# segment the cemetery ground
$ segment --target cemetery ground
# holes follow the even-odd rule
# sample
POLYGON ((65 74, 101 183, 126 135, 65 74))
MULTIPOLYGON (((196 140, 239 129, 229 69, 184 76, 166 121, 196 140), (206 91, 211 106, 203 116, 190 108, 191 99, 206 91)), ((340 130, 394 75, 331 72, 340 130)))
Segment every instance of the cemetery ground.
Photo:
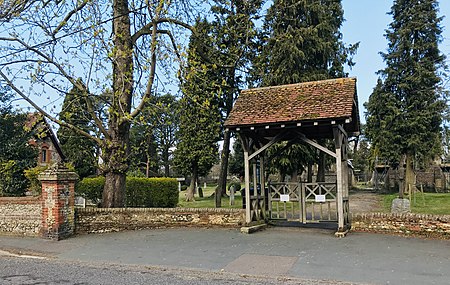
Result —
MULTIPOLYGON (((390 194, 384 194, 363 188, 350 191, 350 203, 351 211, 355 213, 363 213, 374 212, 389 213, 391 208, 392 200, 398 197, 398 193, 390 194)), ((450 193, 424 193, 418 192, 411 196, 411 212, 421 214, 450 215, 450 193)), ((198 197, 198 193, 196 193, 194 202, 185 202, 185 191, 180 191, 178 207, 193 208, 215 208, 215 199, 212 195, 215 190, 216 185, 209 185, 202 187, 203 193, 203 197, 198 197)), ((242 199, 241 192, 237 191, 235 195, 235 201, 234 205, 230 205, 229 191, 228 196, 222 198, 222 208, 242 208, 242 199)))

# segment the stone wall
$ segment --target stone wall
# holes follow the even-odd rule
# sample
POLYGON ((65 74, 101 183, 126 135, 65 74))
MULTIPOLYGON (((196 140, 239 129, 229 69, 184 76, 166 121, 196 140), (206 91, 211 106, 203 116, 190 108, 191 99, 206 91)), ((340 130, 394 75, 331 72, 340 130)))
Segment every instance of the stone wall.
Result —
POLYGON ((42 211, 41 201, 40 197, 0 197, 0 234, 7 235, 30 236, 39 236, 42 225, 41 219, 42 211))
POLYGON ((84 209, 76 209, 75 220, 76 227, 75 231, 77 234, 84 233, 94 233, 113 232, 127 230, 135 230, 152 228, 173 227, 187 227, 191 226, 206 227, 229 227, 234 228, 241 227, 245 221, 245 214, 244 210, 238 209, 213 209, 191 208, 114 208, 110 209, 102 208, 88 208, 84 209))
POLYGON ((416 214, 404 214, 370 213, 365 213, 361 214, 352 214, 352 231, 370 232, 396 234, 404 236, 419 236, 429 238, 450 239, 450 215, 438 215, 416 214))

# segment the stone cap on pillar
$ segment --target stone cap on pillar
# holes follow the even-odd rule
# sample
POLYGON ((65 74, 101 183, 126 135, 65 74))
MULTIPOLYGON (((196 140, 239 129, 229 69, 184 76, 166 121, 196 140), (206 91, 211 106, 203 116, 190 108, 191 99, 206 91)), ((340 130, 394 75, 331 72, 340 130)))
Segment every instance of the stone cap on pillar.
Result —
POLYGON ((79 178, 78 174, 74 172, 69 170, 62 162, 57 162, 38 175, 38 180, 42 182, 43 181, 77 181, 79 178))

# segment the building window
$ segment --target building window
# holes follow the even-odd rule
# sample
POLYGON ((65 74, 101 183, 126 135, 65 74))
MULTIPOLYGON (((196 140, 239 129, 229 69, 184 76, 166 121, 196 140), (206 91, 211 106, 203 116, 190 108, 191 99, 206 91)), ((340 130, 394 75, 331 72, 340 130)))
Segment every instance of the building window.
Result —
POLYGON ((40 163, 42 163, 46 164, 46 163, 50 162, 50 149, 49 151, 48 147, 42 147, 40 153, 40 163))

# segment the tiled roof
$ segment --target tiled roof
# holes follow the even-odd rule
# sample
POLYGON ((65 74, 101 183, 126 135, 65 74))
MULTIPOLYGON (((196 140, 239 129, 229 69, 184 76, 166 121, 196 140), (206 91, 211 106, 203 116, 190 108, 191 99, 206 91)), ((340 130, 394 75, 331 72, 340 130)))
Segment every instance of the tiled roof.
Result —
POLYGON ((353 108, 357 108, 356 95, 356 78, 341 78, 337 79, 309 82, 288 85, 268 87, 244 90, 242 91, 225 123, 226 127, 234 127, 278 123, 297 122, 327 119, 344 119, 352 117, 353 108))

